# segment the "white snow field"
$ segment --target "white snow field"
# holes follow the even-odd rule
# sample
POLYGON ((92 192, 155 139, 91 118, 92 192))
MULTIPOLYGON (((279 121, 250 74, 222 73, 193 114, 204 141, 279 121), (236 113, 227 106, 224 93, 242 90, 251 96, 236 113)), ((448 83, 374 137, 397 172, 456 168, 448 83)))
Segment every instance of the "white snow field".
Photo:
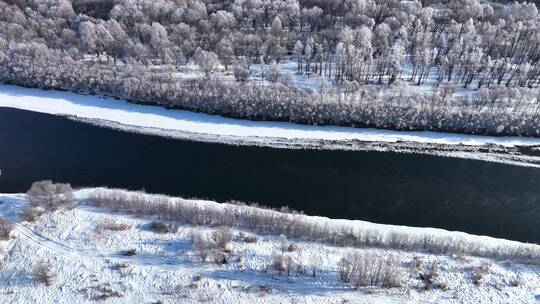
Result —
MULTIPOLYGON (((91 206, 86 200, 93 191, 110 191, 103 189, 84 189, 76 192, 78 203, 74 209, 53 211, 43 215, 34 223, 20 221, 16 215, 27 202, 24 194, 0 194, 0 215, 14 222, 11 238, 0 242, 2 250, 2 268, 0 272, 0 303, 175 303, 537 303, 540 299, 540 266, 469 256, 465 254, 439 255, 386 248, 367 247, 360 249, 315 242, 287 240, 297 247, 292 251, 282 251, 283 238, 273 235, 265 235, 238 228, 232 228, 233 240, 227 245, 228 263, 222 264, 202 260, 193 246, 192 238, 194 234, 208 236, 219 228, 206 226, 197 226, 145 216, 136 217, 125 212, 114 212, 108 209, 91 206), (353 288, 341 280, 337 265, 343 256, 350 257, 356 253, 371 254, 376 257, 393 258, 397 261, 396 275, 402 287, 384 288, 380 286, 353 288), (36 280, 33 274, 33 268, 37 261, 47 261, 57 272, 56 278, 48 285, 36 280), (277 270, 272 261, 272 255, 290 258, 294 266, 289 274, 277 270), (149 227, 154 219, 169 226, 169 232, 159 233, 149 227), (434 264, 438 265, 431 287, 425 288, 426 277, 434 264), (256 237, 256 241, 237 238, 240 233, 256 237), (135 254, 128 256, 122 252, 133 249, 135 254)), ((344 225, 364 229, 375 229, 382 233, 398 230, 410 235, 435 234, 464 238, 482 244, 517 245, 515 242, 432 229, 410 228, 372 224, 367 222, 335 220, 304 216, 332 229, 344 225)), ((185 201, 207 210, 225 208, 222 204, 206 201, 185 201)), ((156 196, 148 196, 149 201, 156 196)))
MULTIPOLYGON (((223 138, 239 138, 254 142, 275 139, 291 141, 299 140, 348 142, 353 141, 393 143, 398 142, 429 143, 436 144, 478 146, 489 144, 500 145, 506 147, 540 145, 540 138, 510 137, 498 137, 430 132, 425 131, 415 132, 397 131, 343 127, 303 125, 283 122, 274 122, 254 121, 226 118, 218 116, 179 110, 168 110, 161 107, 132 104, 125 101, 76 94, 71 92, 49 91, 19 87, 10 85, 0 85, 0 106, 51 114, 71 116, 81 120, 100 122, 104 125, 119 127, 123 126, 130 131, 149 129, 160 130, 167 135, 167 131, 184 133, 181 137, 185 138, 186 133, 192 134, 188 137, 192 139, 205 138, 208 142, 208 136, 214 136, 213 141, 223 142, 223 138)), ((161 132, 148 132, 156 135, 161 132)), ((175 132, 168 135, 174 136, 175 132)))

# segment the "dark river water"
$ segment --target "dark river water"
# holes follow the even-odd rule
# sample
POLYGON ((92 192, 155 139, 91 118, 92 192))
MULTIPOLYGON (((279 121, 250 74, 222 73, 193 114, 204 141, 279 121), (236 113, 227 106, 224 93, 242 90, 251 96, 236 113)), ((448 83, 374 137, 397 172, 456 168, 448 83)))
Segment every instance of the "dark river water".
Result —
POLYGON ((336 218, 359 219, 382 223, 436 227, 525 241, 540 243, 540 169, 522 167, 470 160, 388 152, 360 152, 274 149, 257 147, 240 147, 221 144, 199 143, 131 133, 98 127, 55 116, 5 108, 0 108, 0 192, 25 192, 33 181, 45 179, 70 183, 74 186, 104 186, 134 189, 144 189, 148 192, 212 199, 221 202, 233 199, 276 207, 287 205, 312 215, 321 215, 336 218))

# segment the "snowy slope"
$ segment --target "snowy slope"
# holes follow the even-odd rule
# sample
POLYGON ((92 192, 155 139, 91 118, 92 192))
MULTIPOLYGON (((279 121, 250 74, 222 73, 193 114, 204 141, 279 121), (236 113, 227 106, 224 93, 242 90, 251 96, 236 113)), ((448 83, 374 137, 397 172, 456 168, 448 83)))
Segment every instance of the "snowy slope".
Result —
MULTIPOLYGON (((168 233, 157 233, 148 228, 151 218, 138 218, 122 213, 115 213, 83 204, 91 188, 76 193, 81 203, 74 209, 57 211, 44 215, 37 223, 19 222, 14 225, 11 241, 1 241, 5 257, 0 276, 0 303, 90 303, 100 299, 107 303, 192 303, 399 303, 536 303, 540 296, 540 267, 464 256, 441 256, 387 249, 336 247, 314 242, 292 242, 299 247, 295 252, 287 253, 296 261, 301 261, 307 269, 316 268, 316 278, 310 272, 286 274, 271 269, 263 271, 272 253, 279 252, 280 244, 276 235, 258 235, 256 244, 235 240, 231 242, 231 262, 221 265, 201 261, 192 248, 191 235, 196 232, 210 234, 215 228, 168 223, 177 228, 168 233), (340 259, 358 251, 367 252, 382 256, 397 256, 401 262, 400 270, 404 287, 384 289, 376 287, 353 289, 341 281, 336 269, 340 259), (411 260, 422 259, 421 272, 435 261, 439 264, 439 276, 436 280, 445 287, 425 290, 415 270, 411 270, 411 260), (38 260, 47 260, 58 269, 58 277, 49 287, 32 278, 32 266, 38 260), (472 284, 471 275, 483 266, 488 268, 480 284, 472 284), (111 231, 104 228, 110 222, 126 225, 127 229, 120 231, 111 231), (125 256, 120 253, 128 249, 136 249, 135 256, 125 256)), ((1 195, 0 215, 15 221, 17 213, 26 202, 24 195, 1 195)), ((215 203, 199 201, 197 203, 210 207, 215 203)), ((242 232, 253 235, 249 230, 242 232)))
POLYGON ((442 144, 454 145, 459 144, 474 146, 489 144, 495 144, 509 147, 517 145, 540 145, 540 138, 496 137, 430 132, 410 132, 342 127, 301 125, 290 123, 253 121, 225 118, 216 116, 177 110, 167 110, 160 107, 131 104, 124 101, 102 99, 94 96, 85 96, 67 92, 37 90, 7 85, 0 85, 0 107, 9 107, 45 113, 74 116, 81 119, 114 122, 124 125, 141 128, 155 128, 193 134, 201 134, 223 137, 256 138, 261 139, 270 138, 309 140, 349 141, 354 140, 372 142, 393 142, 404 141, 408 142, 442 144))

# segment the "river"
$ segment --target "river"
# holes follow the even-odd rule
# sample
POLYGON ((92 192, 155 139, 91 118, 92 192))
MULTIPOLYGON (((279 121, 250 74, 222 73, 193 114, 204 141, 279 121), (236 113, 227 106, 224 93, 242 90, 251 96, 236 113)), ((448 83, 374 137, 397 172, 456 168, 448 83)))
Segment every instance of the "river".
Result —
POLYGON ((357 219, 381 223, 425 227, 435 227, 524 241, 540 243, 540 169, 474 160, 392 152, 293 150, 193 142, 120 131, 75 121, 63 117, 0 107, 0 193, 25 192, 33 181, 45 179, 71 183, 74 187, 91 186, 108 186, 190 197, 205 198, 223 202, 229 200, 252 202, 274 207, 288 206, 312 215, 320 215, 335 218, 357 219))

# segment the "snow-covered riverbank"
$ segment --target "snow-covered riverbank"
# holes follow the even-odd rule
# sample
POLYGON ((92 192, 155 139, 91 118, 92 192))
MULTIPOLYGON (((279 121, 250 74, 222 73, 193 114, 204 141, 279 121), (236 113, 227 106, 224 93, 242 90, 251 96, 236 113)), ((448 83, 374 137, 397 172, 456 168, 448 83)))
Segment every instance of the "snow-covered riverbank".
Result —
MULTIPOLYGON (((27 203, 26 196, 19 194, 0 194, 0 215, 15 222, 10 240, 1 241, 3 268, 0 274, 0 301, 23 303, 45 302, 64 303, 89 303, 104 299, 108 303, 198 303, 427 303, 533 303, 540 298, 540 270, 538 266, 471 256, 466 253, 442 254, 397 249, 390 247, 365 246, 355 249, 349 244, 337 246, 323 242, 280 237, 276 234, 234 226, 230 231, 230 239, 225 248, 215 248, 205 254, 195 244, 197 236, 211 239, 224 230, 213 225, 195 225, 151 215, 134 216, 127 212, 115 212, 86 201, 96 189, 84 189, 76 192, 78 203, 75 208, 51 211, 40 217, 36 223, 20 221, 16 216, 27 203), (382 261, 395 265, 391 276, 400 284, 393 287, 368 284, 357 289, 342 280, 340 260, 358 255, 375 262, 382 261), (38 261, 45 261, 58 272, 49 285, 41 284, 34 276, 33 268, 38 261), (225 254, 227 262, 215 258, 214 254, 225 254), (275 261, 285 258, 284 269, 275 261)), ((501 250, 520 243, 434 229, 414 228, 301 216, 331 230, 347 226, 357 231, 377 231, 382 234, 400 232, 411 237, 428 234, 444 237, 449 236, 491 246, 500 246, 501 250)), ((172 200, 200 206, 199 212, 207 214, 225 208, 242 209, 251 207, 221 205, 208 201, 172 200)), ((132 193, 115 192, 115 198, 147 199, 149 204, 157 204, 166 197, 132 193)), ((371 268, 363 272, 366 276, 377 268, 371 268)), ((196 212, 185 215, 198 216, 196 212)))
POLYGON ((121 124, 134 127, 151 128, 194 134, 251 138, 279 138, 289 140, 357 141, 376 142, 408 142, 437 144, 479 146, 489 144, 501 145, 506 147, 540 145, 540 138, 497 137, 430 132, 408 132, 387 130, 324 126, 312 126, 281 122, 269 122, 234 119, 217 116, 178 110, 168 110, 160 107, 132 104, 124 101, 80 95, 74 93, 24 88, 10 85, 0 85, 0 107, 8 107, 45 113, 64 115, 71 115, 81 119, 100 120, 121 124))
POLYGON ((205 142, 293 149, 316 149, 366 151, 388 151, 406 153, 420 153, 438 156, 462 158, 525 166, 540 167, 540 138, 512 137, 499 137, 431 132, 414 132, 327 126, 302 125, 293 123, 243 120, 178 110, 168 110, 162 107, 133 104, 125 101, 77 94, 68 92, 33 89, 7 85, 0 85, 0 106, 49 114, 66 116, 71 119, 99 126, 130 132, 161 136, 177 139, 205 142))

